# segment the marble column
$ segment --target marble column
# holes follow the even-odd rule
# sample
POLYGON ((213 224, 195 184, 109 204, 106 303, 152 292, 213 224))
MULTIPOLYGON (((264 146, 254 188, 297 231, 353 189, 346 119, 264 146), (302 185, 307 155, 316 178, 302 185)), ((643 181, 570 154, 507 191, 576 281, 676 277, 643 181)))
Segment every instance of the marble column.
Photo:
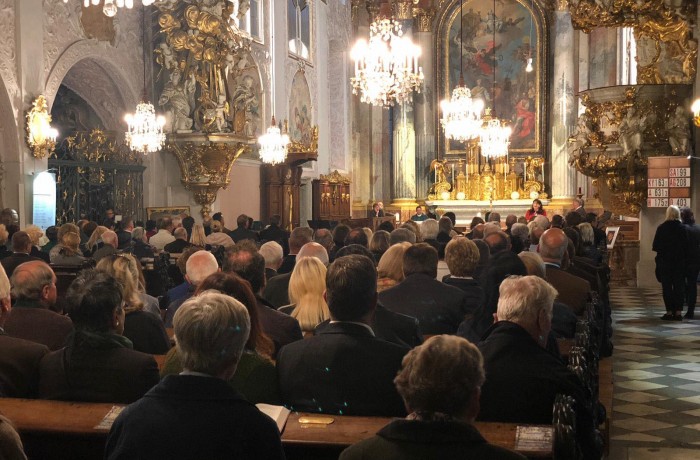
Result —
POLYGON ((551 48, 554 54, 551 92, 552 96, 551 125, 552 140, 551 175, 551 194, 554 199, 565 201, 573 197, 576 193, 576 170, 568 164, 569 157, 567 147, 567 140, 573 131, 577 118, 577 106, 574 94, 575 76, 574 31, 571 21, 571 16, 566 7, 565 2, 559 1, 556 10, 553 14, 554 24, 553 28, 551 48))
POLYGON ((428 191, 432 183, 429 169, 430 163, 433 159, 437 158, 435 138, 436 133, 435 124, 435 118, 436 102, 435 97, 434 46, 432 28, 432 23, 434 16, 434 10, 414 8, 415 24, 415 37, 422 50, 420 61, 425 77, 420 93, 414 94, 414 116, 416 136, 416 195, 419 200, 427 198, 428 191))
MULTIPOLYGON (((415 204, 416 196, 416 136, 414 118, 414 108, 412 102, 396 103, 393 112, 394 116, 393 143, 393 178, 392 205, 400 206, 415 204)), ((404 36, 413 40, 412 19, 412 13, 411 2, 400 2, 395 4, 396 8, 395 17, 402 25, 404 36)))

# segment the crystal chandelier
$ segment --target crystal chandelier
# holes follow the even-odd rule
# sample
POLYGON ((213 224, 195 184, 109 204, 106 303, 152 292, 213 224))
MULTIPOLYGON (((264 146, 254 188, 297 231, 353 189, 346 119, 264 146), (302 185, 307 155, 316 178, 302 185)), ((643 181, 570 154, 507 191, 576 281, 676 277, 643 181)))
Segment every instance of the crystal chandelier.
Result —
POLYGON ((149 102, 147 102, 146 85, 146 64, 147 60, 146 51, 146 16, 145 5, 148 0, 144 0, 144 5, 142 19, 143 26, 142 35, 143 59, 143 76, 144 88, 142 101, 137 105, 135 113, 125 115, 125 120, 128 126, 128 130, 125 134, 125 139, 132 151, 136 151, 145 155, 159 151, 162 147, 165 141, 165 135, 163 131, 166 119, 162 116, 156 116, 154 106, 149 102))
MULTIPOLYGON (((460 49, 460 76, 458 84, 454 89, 450 100, 442 100, 441 105, 443 116, 441 123, 445 131, 446 138, 462 142, 467 141, 478 136, 482 124, 481 117, 481 113, 484 104, 481 99, 472 99, 471 92, 466 86, 464 81, 463 74, 462 53, 460 49)), ((463 6, 462 1, 460 1, 460 48, 462 41, 462 10, 463 6)))
POLYGON ((507 155, 510 142, 511 128, 504 124, 497 118, 490 116, 490 110, 488 108, 484 120, 484 124, 481 130, 479 143, 482 155, 488 158, 495 158, 502 157, 507 155))
POLYGON ((403 37, 403 31, 400 23, 392 19, 380 19, 371 23, 370 28, 369 43, 363 39, 358 40, 351 52, 351 57, 355 63, 355 77, 350 78, 354 94, 360 94, 361 101, 377 106, 389 106, 409 100, 413 91, 419 92, 424 78, 422 69, 418 64, 418 59, 421 53, 421 48, 413 43, 408 37, 403 37))
MULTIPOLYGON (((479 137, 480 137, 479 144, 481 148, 481 154, 487 158, 495 158, 507 156, 510 143, 510 136, 513 130, 495 116, 491 116, 491 109, 486 109, 484 120, 479 137)), ((495 58, 493 72, 493 97, 494 111, 495 113, 496 93, 496 72, 498 59, 495 58)), ((494 52, 496 48, 496 29, 495 25, 496 15, 496 0, 493 0, 493 16, 494 24, 492 27, 494 52)))
POLYGON ((161 149, 165 141, 165 135, 163 131, 166 119, 162 116, 156 116, 154 106, 149 102, 142 102, 137 105, 135 114, 126 114, 125 119, 128 125, 128 130, 125 136, 126 141, 132 150, 140 152, 144 154, 155 153, 161 149))
MULTIPOLYGON (((106 16, 110 17, 114 17, 117 13, 119 8, 125 7, 128 9, 132 9, 134 5, 134 0, 83 0, 83 6, 87 8, 92 5, 97 6, 103 2, 103 12, 106 16)), ((146 6, 150 5, 156 0, 142 0, 143 5, 146 6)), ((63 0, 64 3, 68 3, 68 0, 63 0)))
POLYGON ((283 134, 277 123, 273 114, 271 125, 268 128, 265 134, 261 135, 258 140, 259 144, 260 144, 259 155, 263 163, 274 165, 284 162, 287 156, 287 148, 291 138, 285 133, 283 134))

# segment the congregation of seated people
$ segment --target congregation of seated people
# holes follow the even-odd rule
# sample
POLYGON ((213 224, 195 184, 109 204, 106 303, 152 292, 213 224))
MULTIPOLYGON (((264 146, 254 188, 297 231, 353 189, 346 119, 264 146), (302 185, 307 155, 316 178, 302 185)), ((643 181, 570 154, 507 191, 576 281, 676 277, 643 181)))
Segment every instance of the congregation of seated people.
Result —
POLYGON ((336 415, 399 417, 373 436, 347 449, 340 458, 478 458, 513 459, 521 455, 487 443, 474 426, 475 421, 550 425, 556 394, 574 397, 576 413, 576 440, 586 459, 602 456, 594 401, 558 351, 557 339, 571 339, 591 302, 606 302, 605 247, 594 221, 574 212, 561 216, 534 215, 529 223, 514 215, 476 217, 462 234, 451 212, 440 218, 398 223, 385 222, 376 231, 339 224, 332 229, 299 227, 287 232, 276 214, 259 233, 245 213, 236 218, 236 229, 228 230, 221 212, 200 221, 186 215, 139 222, 129 217, 63 224, 43 231, 34 225, 22 230, 12 221, 0 225, 0 397, 130 404, 115 421, 108 438, 104 458, 284 458, 280 435, 273 422, 254 407, 255 403, 281 404, 294 411, 336 415))

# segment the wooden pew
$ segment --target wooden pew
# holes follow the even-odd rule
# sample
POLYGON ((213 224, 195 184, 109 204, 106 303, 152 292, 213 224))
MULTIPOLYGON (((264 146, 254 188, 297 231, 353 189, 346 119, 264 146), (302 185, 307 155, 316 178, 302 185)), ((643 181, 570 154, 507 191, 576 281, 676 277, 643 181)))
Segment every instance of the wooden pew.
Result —
MULTIPOLYGON (((30 459, 50 460, 55 459, 98 459, 102 456, 108 429, 99 429, 98 425, 114 405, 107 403, 89 403, 0 398, 0 411, 14 423, 21 436, 30 459)), ((282 440, 289 458, 336 458, 344 448, 358 441, 372 436, 392 419, 379 417, 326 416, 334 419, 330 425, 300 424, 301 417, 318 417, 318 414, 291 413, 282 434, 282 440)), ((517 424, 477 422, 476 427, 489 442, 511 449, 515 448, 517 424)), ((551 444, 548 449, 520 452, 532 458, 552 458, 551 444)))
MULTIPOLYGON (((291 413, 285 426, 282 436, 282 440, 289 458, 336 458, 341 451, 350 445, 372 436, 391 421, 391 418, 377 417, 337 416, 331 415, 300 413, 291 413), (308 418, 328 418, 334 421, 329 424, 315 424, 301 423, 299 419, 308 418)), ((515 451, 517 423, 475 422, 476 427, 488 442, 515 451)), ((552 458, 552 445, 548 449, 533 451, 523 451, 519 452, 531 458, 552 458)))

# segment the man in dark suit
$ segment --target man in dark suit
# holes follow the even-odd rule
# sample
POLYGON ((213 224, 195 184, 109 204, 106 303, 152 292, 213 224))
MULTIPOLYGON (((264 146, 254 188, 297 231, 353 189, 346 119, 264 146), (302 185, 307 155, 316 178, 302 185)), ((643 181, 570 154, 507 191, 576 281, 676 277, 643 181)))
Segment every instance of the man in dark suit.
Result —
POLYGON ((292 272, 294 268, 296 260, 296 256, 301 248, 304 245, 312 241, 313 231, 308 227, 296 227, 291 233, 288 241, 289 247, 289 254, 284 257, 282 264, 278 270, 278 274, 282 274, 292 272))
POLYGON ((475 313, 484 300, 484 293, 482 288, 478 281, 473 278, 480 259, 480 253, 476 243, 466 238, 457 238, 450 241, 445 248, 445 261, 449 269, 450 274, 442 278, 442 282, 446 284, 460 289, 465 292, 465 305, 468 311, 475 313))
POLYGON ((465 300, 466 294, 458 288, 444 284, 436 280, 438 257, 437 251, 431 246, 425 243, 419 243, 407 249, 403 258, 403 270, 406 278, 397 285, 379 293, 379 301, 389 310, 417 318, 422 332, 427 335, 444 334, 454 334, 465 315, 469 310, 465 300))
POLYGON ((57 301, 56 276, 48 265, 42 261, 30 261, 18 266, 12 276, 13 293, 16 300, 14 307, 4 327, 6 333, 10 336, 20 338, 45 345, 51 350, 56 350, 64 346, 69 336, 73 331, 72 319, 49 310, 57 301))
POLYGON ((49 352, 48 348, 44 345, 21 339, 8 336, 3 328, 11 313, 10 283, 3 269, 0 268, 0 351, 0 393, 1 397, 32 398, 38 395, 39 373, 39 363, 43 356, 49 352))
POLYGON ((581 198, 574 198, 572 201, 572 210, 580 215, 583 221, 585 221, 586 215, 587 213, 584 208, 584 200, 581 198))
POLYGON ((375 202, 373 205, 372 209, 368 212, 368 217, 384 217, 385 215, 383 208, 383 206, 381 202, 375 202))
POLYGON ((183 227, 179 227, 174 230, 173 235, 176 239, 172 242, 165 245, 164 248, 165 251, 171 254, 181 254, 184 250, 193 245, 187 241, 187 230, 183 227))
POLYGON ((132 233, 134 229, 134 221, 132 217, 126 217, 118 224, 118 228, 116 232, 118 239, 118 249, 122 250, 126 250, 130 248, 132 244, 132 233))
POLYGON ((557 228, 551 228, 542 234, 539 240, 539 253, 545 263, 547 281, 558 291, 558 295, 557 299, 571 308, 574 313, 578 316, 582 315, 591 297, 591 287, 589 282, 579 277, 567 272, 562 268, 562 264, 568 245, 568 238, 562 230, 557 228))
MULTIPOLYGON (((267 281, 262 294, 263 298, 276 309, 290 304, 288 293, 289 283, 291 278, 292 272, 288 272, 271 278, 267 281)), ((300 259, 304 257, 314 257, 320 260, 326 267, 329 262, 329 257, 325 248, 321 245, 311 241, 303 246, 296 257, 300 259)))
POLYGON ((275 345, 275 353, 286 344, 302 339, 303 337, 299 323, 295 318, 278 311, 264 300, 260 295, 265 285, 265 277, 264 273, 265 263, 263 256, 259 253, 252 242, 243 242, 236 245, 227 251, 223 269, 226 272, 235 273, 250 283, 252 291, 256 296, 259 317, 262 329, 273 341, 275 345))
POLYGON ((264 229, 260 231, 259 236, 261 242, 275 241, 281 245, 283 249, 283 254, 286 256, 289 252, 288 240, 290 235, 289 233, 280 227, 281 219, 279 215, 276 214, 269 217, 269 225, 264 229))
POLYGON ((277 270, 281 265, 283 257, 283 250, 280 244, 275 241, 268 241, 261 245, 259 251, 265 260, 265 277, 267 282, 273 277, 277 276, 277 270))
POLYGON ((23 231, 18 231, 13 234, 12 239, 12 255, 3 258, 0 261, 8 277, 11 277, 16 267, 25 262, 42 260, 29 254, 33 247, 31 239, 27 233, 23 231))
POLYGON ((167 307, 165 318, 165 327, 169 328, 173 326, 174 315, 183 303, 191 297, 199 284, 210 275, 219 271, 219 266, 217 261, 213 254, 204 250, 200 250, 195 252, 187 259, 185 272, 186 290, 179 289, 173 296, 176 300, 171 300, 167 307))
POLYGON ((249 220, 248 215, 242 214, 237 217, 237 228, 229 233, 229 236, 237 243, 243 240, 247 240, 258 241, 260 236, 254 231, 249 229, 249 220))
MULTIPOLYGON (((420 331, 418 321, 416 318, 390 311, 378 302, 370 326, 377 337, 392 343, 413 348, 423 343, 423 337, 420 331)), ((372 254, 367 247, 362 246, 358 244, 350 244, 340 249, 337 253, 337 257, 342 257, 353 254, 365 256, 374 263, 374 259, 372 254)), ((316 335, 328 329, 331 320, 327 320, 315 327, 314 334, 316 335)))
POLYGON ((365 256, 351 255, 339 258, 329 267, 326 278, 327 289, 324 295, 329 306, 331 321, 327 329, 312 337, 286 346, 280 351, 277 362, 279 382, 283 401, 294 410, 349 415, 380 416, 405 416, 405 408, 393 384, 393 380, 399 370, 403 356, 408 352, 408 348, 378 339, 369 325, 376 306, 376 272, 373 262, 365 256))

